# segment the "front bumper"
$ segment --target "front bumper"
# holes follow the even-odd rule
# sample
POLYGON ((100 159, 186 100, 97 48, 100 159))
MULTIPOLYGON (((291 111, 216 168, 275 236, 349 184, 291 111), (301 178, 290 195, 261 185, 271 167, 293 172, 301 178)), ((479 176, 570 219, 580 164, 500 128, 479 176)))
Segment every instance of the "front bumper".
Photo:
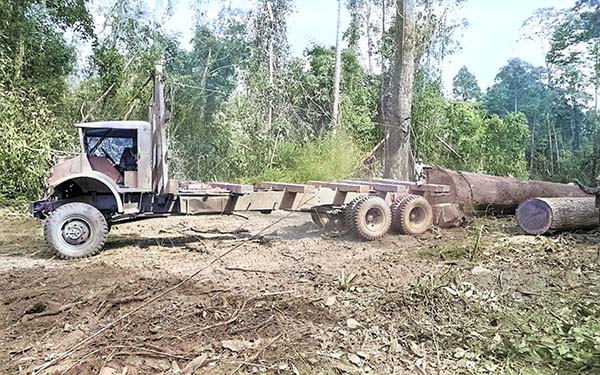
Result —
POLYGON ((54 211, 60 204, 58 201, 45 199, 44 200, 40 200, 32 202, 29 207, 29 212, 32 216, 37 218, 42 219, 46 218, 50 212, 54 211))

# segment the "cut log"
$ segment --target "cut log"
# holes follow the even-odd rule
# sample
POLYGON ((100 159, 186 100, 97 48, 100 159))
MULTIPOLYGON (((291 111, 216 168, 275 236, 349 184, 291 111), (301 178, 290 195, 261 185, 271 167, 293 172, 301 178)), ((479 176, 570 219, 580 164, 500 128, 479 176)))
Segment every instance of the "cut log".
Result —
POLYGON ((516 213, 518 224, 525 233, 534 235, 567 230, 591 228, 600 224, 600 219, 599 210, 595 205, 595 198, 591 197, 583 198, 536 198, 527 200, 519 206, 516 213))
POLYGON ((425 170, 427 183, 432 184, 450 185, 450 194, 439 197, 432 197, 432 205, 443 203, 457 203, 466 215, 471 215, 479 212, 513 214, 518 206, 526 200, 539 197, 592 197, 573 184, 563 184, 543 181, 529 180, 522 180, 514 178, 493 176, 474 173, 460 172, 438 168, 425 170))

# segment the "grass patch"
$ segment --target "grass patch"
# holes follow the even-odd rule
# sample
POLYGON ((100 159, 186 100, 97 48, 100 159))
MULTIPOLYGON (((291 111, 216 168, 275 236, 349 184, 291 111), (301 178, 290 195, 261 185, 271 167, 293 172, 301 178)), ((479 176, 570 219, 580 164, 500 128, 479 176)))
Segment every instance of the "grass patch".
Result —
POLYGON ((313 180, 331 181, 331 180, 347 178, 354 174, 361 162, 363 153, 351 138, 343 134, 333 134, 302 145, 291 143, 282 145, 272 166, 256 177, 246 178, 244 182, 275 181, 301 183, 313 180))

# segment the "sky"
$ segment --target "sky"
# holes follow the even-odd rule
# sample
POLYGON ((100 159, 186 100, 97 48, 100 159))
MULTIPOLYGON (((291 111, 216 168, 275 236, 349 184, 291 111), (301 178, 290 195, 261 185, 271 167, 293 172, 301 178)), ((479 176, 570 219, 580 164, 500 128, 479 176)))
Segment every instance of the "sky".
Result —
MULTIPOLYGON (((505 65, 510 58, 517 57, 536 65, 543 65, 544 59, 543 48, 539 41, 524 40, 521 36, 521 26, 536 9, 548 7, 565 8, 573 6, 576 0, 466 0, 459 15, 467 20, 469 25, 457 35, 462 49, 447 59, 442 69, 444 89, 449 92, 452 85, 452 79, 462 66, 466 66, 477 78, 483 89, 493 85, 495 77, 501 67, 505 65)), ((337 0, 296 0, 294 13, 290 16, 288 24, 288 38, 292 53, 300 57, 309 44, 335 45, 337 0)), ((174 5, 174 14, 166 22, 167 29, 180 33, 183 46, 189 45, 194 15, 193 8, 195 3, 202 3, 208 0, 171 0, 174 5)), ((219 8, 218 1, 210 0, 207 17, 216 17, 219 8)), ((251 7, 253 0, 221 0, 230 2, 237 7, 251 7)), ((347 27, 349 20, 349 13, 343 8, 342 23, 343 30, 347 27)), ((168 0, 146 0, 159 8, 168 0)))

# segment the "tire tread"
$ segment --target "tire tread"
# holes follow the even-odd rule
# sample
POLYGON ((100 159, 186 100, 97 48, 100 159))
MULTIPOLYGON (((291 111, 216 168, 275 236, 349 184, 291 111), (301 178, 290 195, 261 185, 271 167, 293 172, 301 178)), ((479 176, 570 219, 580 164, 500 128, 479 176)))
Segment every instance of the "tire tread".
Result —
POLYGON ((61 206, 49 214, 44 223, 44 236, 46 241, 50 246, 57 257, 63 259, 71 259, 91 257, 99 253, 105 245, 109 230, 109 226, 103 215, 95 207, 85 203, 77 202, 72 203, 68 203, 61 206), (52 226, 54 223, 53 219, 56 217, 56 214, 66 210, 78 210, 83 207, 89 207, 93 208, 93 213, 97 216, 96 219, 100 219, 101 228, 95 228, 101 237, 101 240, 89 251, 85 255, 77 256, 70 256, 63 253, 59 250, 61 245, 52 234, 52 226))
POLYGON ((364 199, 359 200, 352 209, 352 214, 353 232, 362 239, 369 241, 374 241, 384 236, 388 231, 391 225, 391 214, 390 209, 383 199, 377 196, 365 196, 364 199), (386 222, 383 230, 378 233, 371 233, 363 230, 361 223, 364 219, 361 214, 361 209, 364 205, 371 204, 375 204, 374 202, 379 203, 385 212, 385 218, 386 222))

